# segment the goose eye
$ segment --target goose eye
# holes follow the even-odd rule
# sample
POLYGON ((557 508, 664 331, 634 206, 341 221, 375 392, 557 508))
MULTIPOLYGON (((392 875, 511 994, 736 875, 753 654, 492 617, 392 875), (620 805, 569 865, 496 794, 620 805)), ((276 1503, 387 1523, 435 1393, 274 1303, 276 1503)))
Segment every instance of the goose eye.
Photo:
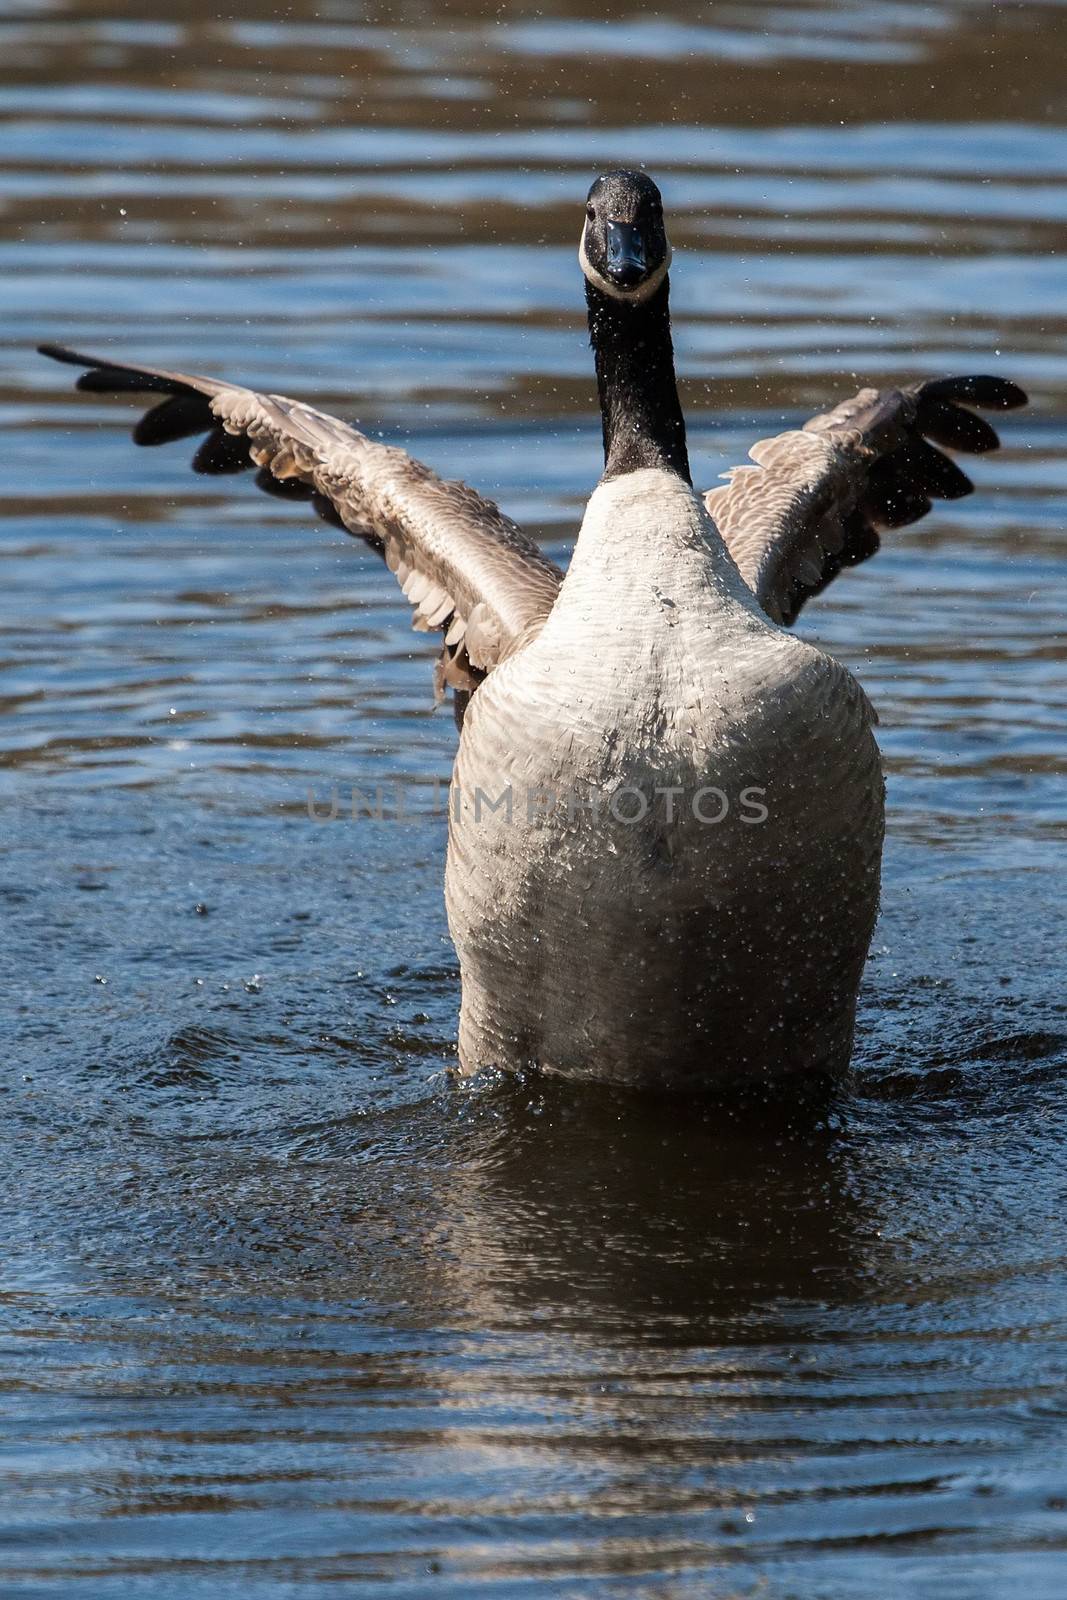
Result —
POLYGON ((587 205, 586 212, 587 220, 594 221, 596 216, 594 205, 587 205))

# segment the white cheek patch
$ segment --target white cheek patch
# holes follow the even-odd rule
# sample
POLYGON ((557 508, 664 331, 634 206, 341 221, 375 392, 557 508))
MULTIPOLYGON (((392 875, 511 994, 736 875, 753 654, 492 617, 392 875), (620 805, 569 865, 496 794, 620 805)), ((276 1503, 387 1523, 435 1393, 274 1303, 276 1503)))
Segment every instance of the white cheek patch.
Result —
POLYGON ((664 280, 671 264, 672 252, 668 242, 664 260, 651 276, 629 290, 619 286, 606 279, 591 263, 586 252, 586 229, 584 225, 578 255, 580 266, 584 276, 604 294, 616 300, 636 304, 642 303, 656 292, 664 280))

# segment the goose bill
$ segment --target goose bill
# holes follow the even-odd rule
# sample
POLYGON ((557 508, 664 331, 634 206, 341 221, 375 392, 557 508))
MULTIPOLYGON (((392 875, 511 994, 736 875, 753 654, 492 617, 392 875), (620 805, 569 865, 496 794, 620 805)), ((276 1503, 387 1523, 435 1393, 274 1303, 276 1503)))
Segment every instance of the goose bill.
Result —
POLYGON ((618 288, 634 288, 641 282, 647 273, 646 246, 640 230, 636 225, 609 220, 606 225, 606 275, 618 288))

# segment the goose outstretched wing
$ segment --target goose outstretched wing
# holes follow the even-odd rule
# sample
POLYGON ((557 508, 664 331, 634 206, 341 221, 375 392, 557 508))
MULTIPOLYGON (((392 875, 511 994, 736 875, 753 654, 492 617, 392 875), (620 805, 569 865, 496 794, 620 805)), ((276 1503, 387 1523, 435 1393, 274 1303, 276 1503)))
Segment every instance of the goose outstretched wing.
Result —
POLYGON ((204 434, 191 465, 200 474, 229 474, 256 467, 256 486, 275 495, 309 501, 324 519, 361 538, 381 553, 412 605, 415 629, 443 629, 444 641, 438 683, 468 694, 491 669, 538 631, 555 600, 563 574, 498 507, 461 483, 446 481, 404 451, 372 441, 355 428, 299 402, 209 378, 81 354, 46 344, 41 354, 84 369, 76 387, 86 391, 151 395, 152 403, 132 431, 138 445, 156 445, 204 434))
POLYGON ((916 521, 930 510, 932 498, 956 499, 971 492, 973 485, 959 467, 936 446, 977 454, 997 448, 999 440, 995 430, 970 407, 1010 410, 1027 402, 1021 388, 1000 377, 972 376, 929 381, 900 390, 865 389, 833 410, 810 419, 803 428, 760 441, 748 452, 755 465, 736 467, 724 475, 728 482, 707 492, 704 500, 746 582, 773 620, 791 625, 806 600, 823 589, 842 568, 864 561, 879 549, 879 532, 916 521))

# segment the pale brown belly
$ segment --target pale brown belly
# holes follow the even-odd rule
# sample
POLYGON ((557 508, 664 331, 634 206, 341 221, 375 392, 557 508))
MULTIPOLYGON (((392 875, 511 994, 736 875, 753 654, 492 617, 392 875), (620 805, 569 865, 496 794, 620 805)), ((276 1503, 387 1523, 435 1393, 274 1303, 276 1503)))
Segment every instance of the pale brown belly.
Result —
MULTIPOLYGON (((531 1066, 577 1078, 680 1087, 845 1070, 851 1047, 856 993, 876 913, 882 824, 881 781, 873 739, 860 729, 853 758, 828 771, 798 746, 791 758, 771 748, 687 777, 671 803, 654 804, 657 773, 643 757, 619 768, 616 787, 633 791, 615 809, 530 811, 522 786, 513 786, 510 813, 473 808, 470 763, 457 762, 457 781, 470 785, 452 819, 447 886, 449 916, 464 979, 459 1052, 463 1071, 531 1066), (636 794, 644 788, 649 806, 641 818, 636 794)), ((519 767, 535 790, 545 776, 533 759, 519 767)))

